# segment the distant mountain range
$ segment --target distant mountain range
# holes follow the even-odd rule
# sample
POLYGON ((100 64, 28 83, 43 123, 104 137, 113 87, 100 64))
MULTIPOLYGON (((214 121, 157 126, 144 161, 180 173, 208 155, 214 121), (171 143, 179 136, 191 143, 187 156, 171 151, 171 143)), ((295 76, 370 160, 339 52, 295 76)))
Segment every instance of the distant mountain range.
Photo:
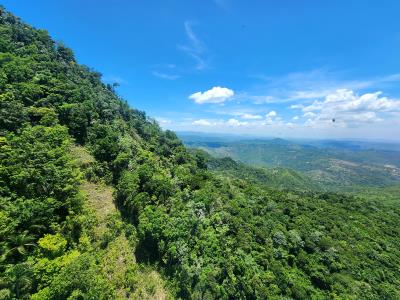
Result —
POLYGON ((400 184, 400 148, 398 144, 378 142, 331 140, 287 140, 278 138, 270 139, 242 139, 238 137, 211 136, 190 134, 181 134, 180 137, 188 147, 202 149, 217 158, 229 157, 251 166, 294 170, 309 180, 312 180, 313 184, 331 189, 353 188, 357 186, 370 187, 382 187, 400 184))

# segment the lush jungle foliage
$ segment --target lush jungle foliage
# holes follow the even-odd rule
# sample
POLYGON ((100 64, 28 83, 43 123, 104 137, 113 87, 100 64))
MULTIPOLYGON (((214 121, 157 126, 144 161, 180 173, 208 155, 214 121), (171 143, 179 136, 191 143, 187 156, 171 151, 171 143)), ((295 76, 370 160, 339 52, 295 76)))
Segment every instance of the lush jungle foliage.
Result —
POLYGON ((0 18, 0 299, 144 299, 148 298, 223 299, 400 299, 400 210, 398 206, 384 206, 373 199, 357 198, 338 194, 291 190, 289 182, 284 192, 256 181, 208 170, 206 156, 201 152, 189 153, 173 132, 163 130, 142 112, 132 109, 116 95, 113 86, 103 84, 99 73, 77 63, 71 50, 63 45, 52 41, 45 31, 34 29, 1 8, 0 18), (115 202, 118 210, 104 217, 89 205, 83 187, 113 185, 115 202), (168 291, 160 291, 160 285, 168 291))

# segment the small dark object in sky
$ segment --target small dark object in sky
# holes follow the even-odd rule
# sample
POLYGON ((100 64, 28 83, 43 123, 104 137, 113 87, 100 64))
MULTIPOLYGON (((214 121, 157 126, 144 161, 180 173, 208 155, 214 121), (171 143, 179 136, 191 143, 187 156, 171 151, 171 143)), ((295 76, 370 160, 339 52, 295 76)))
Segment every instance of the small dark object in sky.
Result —
POLYGON ((335 118, 334 119, 333 117, 332 122, 335 122, 335 118))

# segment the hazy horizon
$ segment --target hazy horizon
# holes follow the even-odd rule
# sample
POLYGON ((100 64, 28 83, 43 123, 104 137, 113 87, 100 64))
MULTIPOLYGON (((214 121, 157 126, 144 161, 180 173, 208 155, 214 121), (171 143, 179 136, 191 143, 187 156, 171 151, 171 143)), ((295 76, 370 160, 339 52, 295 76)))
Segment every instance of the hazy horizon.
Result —
POLYGON ((259 135, 251 133, 240 133, 218 132, 196 131, 185 131, 175 130, 178 136, 189 135, 194 135, 206 137, 230 137, 234 139, 246 138, 247 139, 263 139, 268 140, 273 139, 296 140, 300 140, 331 141, 345 141, 366 142, 387 143, 400 144, 400 140, 395 139, 373 138, 369 137, 365 138, 355 137, 337 137, 339 138, 331 137, 301 137, 270 135, 259 135))

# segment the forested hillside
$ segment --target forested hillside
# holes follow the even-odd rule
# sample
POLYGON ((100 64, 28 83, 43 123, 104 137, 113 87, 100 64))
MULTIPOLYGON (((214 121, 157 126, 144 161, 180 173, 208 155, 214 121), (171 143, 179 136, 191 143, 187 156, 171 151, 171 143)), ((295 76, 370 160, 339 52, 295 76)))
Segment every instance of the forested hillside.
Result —
MULTIPOLYGON (((77 62, 71 49, 60 43, 55 43, 44 30, 34 29, 1 7, 0 17, 0 299, 304 299, 400 299, 400 210, 398 205, 383 205, 373 197, 366 199, 331 193, 322 193, 293 189, 289 181, 285 191, 260 184, 251 180, 209 170, 204 153, 188 151, 173 132, 161 130, 157 123, 142 112, 131 108, 116 93, 113 86, 102 83, 101 74, 77 62)), ((301 178, 296 178, 296 185, 302 184, 301 178)))
POLYGON ((226 138, 215 139, 211 137, 181 134, 182 139, 189 147, 202 149, 214 156, 220 158, 227 157, 257 167, 288 169, 294 170, 299 174, 321 187, 326 188, 332 191, 355 190, 359 187, 386 187, 400 184, 400 153, 398 144, 389 144, 328 141, 292 141, 280 139, 261 139, 257 140, 243 139, 230 140, 226 138), (384 145, 391 150, 381 149, 384 145))
POLYGON ((253 167, 236 161, 229 157, 217 158, 214 157, 204 150, 196 149, 190 149, 191 152, 198 156, 202 156, 206 162, 208 169, 219 176, 228 177, 236 179, 241 179, 252 184, 257 184, 269 188, 284 190, 308 191, 313 190, 325 191, 325 188, 317 183, 312 181, 307 177, 298 172, 285 168, 275 167, 277 168, 253 167))

